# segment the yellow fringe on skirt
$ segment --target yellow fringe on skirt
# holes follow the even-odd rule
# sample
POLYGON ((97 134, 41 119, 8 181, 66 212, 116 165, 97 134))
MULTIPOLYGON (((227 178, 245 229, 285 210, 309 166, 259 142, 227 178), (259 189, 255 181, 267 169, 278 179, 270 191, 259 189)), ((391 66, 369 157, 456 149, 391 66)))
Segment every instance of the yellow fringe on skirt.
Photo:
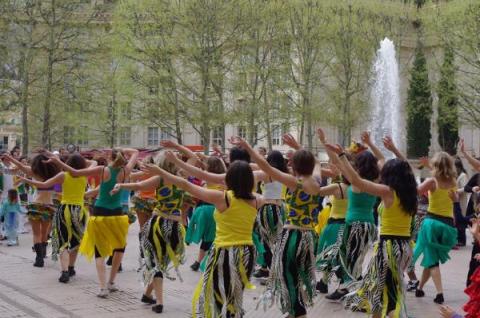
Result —
POLYGON ((127 214, 120 216, 93 216, 88 219, 87 227, 82 240, 79 251, 89 260, 90 260, 94 257, 96 248, 101 257, 107 257, 112 255, 114 249, 120 249, 125 247, 127 238, 129 223, 127 214))

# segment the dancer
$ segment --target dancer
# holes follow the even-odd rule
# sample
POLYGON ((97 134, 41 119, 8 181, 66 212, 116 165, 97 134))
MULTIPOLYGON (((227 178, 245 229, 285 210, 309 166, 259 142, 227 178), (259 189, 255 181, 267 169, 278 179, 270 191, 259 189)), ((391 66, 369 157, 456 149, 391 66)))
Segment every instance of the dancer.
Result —
MULTIPOLYGON (((258 238, 263 254, 257 249, 257 261, 261 267, 252 275, 257 278, 265 278, 269 277, 269 273, 272 263, 273 252, 278 239, 282 231, 285 218, 284 202, 286 189, 281 182, 273 180, 269 177, 265 175, 260 178, 269 181, 263 182, 262 193, 265 203, 258 211, 254 228, 254 235, 258 238)), ((273 150, 269 153, 265 160, 273 167, 284 173, 288 173, 288 168, 282 154, 278 151, 273 150)), ((262 156, 260 152, 258 153, 262 156)))
POLYGON ((20 216, 23 212, 20 205, 18 201, 18 192, 14 189, 10 189, 8 192, 8 197, 3 200, 0 210, 0 217, 4 218, 5 229, 5 233, 8 240, 7 243, 8 246, 13 246, 18 245, 18 231, 20 216))
MULTIPOLYGON (((148 191, 156 188, 156 199, 157 203, 152 216, 143 227, 142 234, 141 246, 145 260, 144 282, 146 289, 142 297, 141 301, 148 304, 157 304, 152 307, 152 311, 160 314, 163 310, 163 278, 168 276, 167 269, 171 262, 181 280, 178 270, 179 265, 183 263, 185 250, 184 241, 185 231, 182 224, 182 208, 184 196, 184 191, 180 189, 176 186, 166 182, 160 177, 154 174, 156 171, 151 164, 146 164, 146 174, 152 176, 148 179, 137 183, 117 183, 111 193, 114 194, 125 190, 142 191, 148 191), (156 300, 151 295, 153 290, 155 290, 156 300)), ((177 168, 170 162, 166 160, 165 153, 161 153, 156 160, 158 166, 174 174, 177 172, 177 168)))
POLYGON ((314 245, 315 237, 314 228, 319 211, 319 196, 326 195, 316 178, 312 175, 316 164, 315 156, 309 151, 302 149, 296 151, 292 158, 292 166, 295 176, 280 171, 273 167, 246 142, 237 136, 231 140, 232 144, 246 149, 260 169, 273 179, 282 183, 289 189, 286 200, 286 206, 287 215, 284 227, 275 248, 269 280, 267 284, 267 291, 262 297, 262 301, 268 301, 268 298, 273 297, 277 299, 283 313, 289 313, 289 317, 304 317, 307 313, 306 307, 312 306, 313 297, 315 293, 315 266, 314 245))
POLYGON ((457 157, 454 162, 457 175, 456 186, 457 184, 457 192, 459 196, 459 200, 460 208, 459 212, 455 218, 455 223, 457 230, 458 234, 457 239, 458 240, 457 247, 464 247, 466 244, 466 229, 468 224, 464 220, 465 215, 466 217, 467 199, 468 199, 464 189, 468 181, 468 176, 461 159, 457 157))
MULTIPOLYGON (((243 291, 245 287, 252 288, 249 279, 254 267, 254 250, 252 238, 252 233, 258 206, 263 205, 263 198, 251 192, 255 185, 252 171, 248 163, 240 160, 231 164, 226 174, 225 180, 227 191, 212 190, 194 185, 157 167, 149 166, 149 173, 158 174, 168 184, 173 184, 185 190, 201 200, 215 205, 216 235, 212 252, 208 255, 207 267, 194 293, 193 301, 192 316, 196 317, 197 312, 201 313, 202 317, 210 318, 215 317, 225 317, 230 318, 243 316, 243 291)), ((167 154, 170 161, 175 157, 171 152, 167 154)))
POLYGON ((457 232, 454 226, 453 215, 453 202, 449 196, 449 192, 456 191, 456 174, 453 160, 450 155, 444 152, 440 152, 435 155, 431 161, 432 171, 432 177, 425 180, 418 188, 418 192, 421 194, 428 192, 429 204, 428 212, 421 226, 414 252, 414 262, 422 255, 424 255, 420 265, 424 268, 419 285, 415 293, 416 297, 424 297, 425 295, 423 288, 431 276, 437 292, 434 302, 440 304, 444 302, 443 288, 441 278, 440 265, 446 262, 449 258, 448 252, 454 247, 457 242, 457 232))
MULTIPOLYGON (((457 313, 451 308, 448 306, 441 306, 441 317, 446 318, 480 318, 480 268, 477 268, 474 272, 470 278, 471 282, 465 290, 465 293, 469 296, 469 300, 463 307, 463 309, 467 314, 463 316, 457 313)), ((479 244, 480 240, 480 220, 475 219, 470 230, 474 238, 475 244, 479 244)), ((480 253, 477 253, 474 257, 480 262, 480 253)))
MULTIPOLYGON (((377 231, 373 214, 377 198, 372 194, 363 192, 355 186, 349 186, 347 190, 347 211, 345 220, 346 224, 346 229, 341 247, 334 250, 335 254, 331 256, 332 262, 340 265, 337 274, 342 277, 340 281, 341 285, 332 293, 327 295, 326 298, 332 300, 338 300, 345 296, 348 292, 348 287, 361 279, 364 259, 369 247, 377 238, 377 231)), ((362 142, 370 148, 372 152, 367 150, 363 150, 359 153, 354 153, 354 167, 361 178, 373 182, 377 180, 379 176, 379 168, 383 166, 385 158, 378 148, 371 142, 369 133, 365 131, 362 135, 362 142)), ((358 149, 364 149, 364 146, 354 143, 354 148, 358 149)))
POLYGON ((403 274, 411 260, 412 254, 410 243, 410 234, 412 219, 416 212, 417 203, 415 178, 412 170, 408 162, 398 159, 391 159, 383 166, 380 172, 380 184, 362 178, 352 167, 346 157, 344 150, 340 146, 326 145, 330 151, 336 154, 332 159, 336 163, 353 186, 364 193, 369 193, 382 199, 383 209, 381 213, 381 224, 380 241, 376 244, 373 257, 369 264, 367 272, 361 283, 359 289, 347 295, 345 299, 346 307, 356 311, 366 311, 375 317, 407 317, 404 299, 405 297, 403 286, 403 274))
MULTIPOLYGON (((57 175, 43 182, 21 178, 26 182, 34 186, 38 189, 48 189, 55 185, 60 185, 62 189, 60 204, 53 218, 52 245, 52 259, 56 261, 60 254, 61 274, 58 282, 65 283, 69 282, 70 278, 76 275, 75 266, 78 251, 83 235, 88 216, 88 212, 84 204, 84 196, 87 186, 87 181, 86 177, 74 177, 68 172, 59 172, 57 175)), ((49 161, 62 168, 67 166, 77 170, 85 169, 87 166, 87 162, 80 154, 76 153, 69 156, 65 164, 57 157, 53 155, 49 161)))
POLYGON ((114 292, 118 290, 114 282, 125 250, 129 223, 128 216, 123 214, 120 193, 110 194, 115 184, 125 181, 128 177, 136 163, 138 156, 138 151, 134 149, 113 150, 111 154, 111 162, 109 166, 96 166, 78 170, 66 165, 62 165, 65 170, 73 177, 101 175, 101 179, 98 196, 94 204, 93 214, 88 220, 84 236, 81 242, 79 252, 84 255, 90 260, 95 256, 96 266, 100 290, 97 296, 101 298, 106 298, 109 292, 114 292), (113 254, 113 260, 108 285, 106 279, 105 258, 113 254), (128 162, 125 156, 129 157, 128 162))
MULTIPOLYGON (((34 250, 36 254, 34 265, 36 267, 43 267, 48 243, 48 236, 50 232, 52 218, 55 211, 52 199, 53 191, 53 187, 46 189, 36 189, 32 202, 27 207, 27 216, 31 224, 33 234, 34 250)), ((59 173, 59 169, 55 164, 48 162, 49 158, 43 153, 35 155, 31 162, 31 167, 23 164, 11 156, 5 155, 3 159, 19 168, 26 176, 35 178, 34 180, 42 182, 51 178, 59 173)))

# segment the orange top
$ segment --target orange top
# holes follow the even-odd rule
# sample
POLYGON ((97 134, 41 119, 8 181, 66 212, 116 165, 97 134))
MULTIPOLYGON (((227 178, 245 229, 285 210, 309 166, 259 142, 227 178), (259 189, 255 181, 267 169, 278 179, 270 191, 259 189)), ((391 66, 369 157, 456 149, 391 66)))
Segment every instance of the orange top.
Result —
MULTIPOLYGON (((151 189, 153 190, 139 191, 138 190, 137 196, 143 199, 156 199, 156 189, 151 189)), ((145 175, 141 177, 140 180, 141 181, 147 180, 150 177, 145 175)))

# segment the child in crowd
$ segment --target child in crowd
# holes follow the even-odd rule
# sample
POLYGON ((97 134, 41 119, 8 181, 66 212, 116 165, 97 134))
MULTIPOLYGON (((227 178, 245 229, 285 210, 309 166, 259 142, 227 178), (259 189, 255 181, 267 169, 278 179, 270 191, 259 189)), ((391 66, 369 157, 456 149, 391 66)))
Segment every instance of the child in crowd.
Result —
POLYGON ((5 233, 8 240, 6 245, 11 246, 18 245, 18 239, 17 232, 19 224, 20 214, 24 213, 18 201, 18 192, 14 189, 9 189, 8 192, 8 196, 3 200, 0 211, 0 216, 4 219, 5 233))

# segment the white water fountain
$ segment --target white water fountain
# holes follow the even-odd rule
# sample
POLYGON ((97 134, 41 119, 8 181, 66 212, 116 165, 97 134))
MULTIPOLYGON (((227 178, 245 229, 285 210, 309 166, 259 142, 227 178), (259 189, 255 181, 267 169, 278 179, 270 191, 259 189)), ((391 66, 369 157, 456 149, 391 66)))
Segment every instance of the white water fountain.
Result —
POLYGON ((389 157, 393 156, 383 147, 382 138, 387 135, 391 136, 398 149, 403 152, 405 149, 405 138, 406 133, 403 120, 400 109, 401 105, 400 100, 400 83, 398 63, 396 57, 394 43, 386 37, 380 44, 373 67, 373 80, 370 98, 373 110, 373 114, 369 129, 374 143, 379 146, 383 153, 389 157))

